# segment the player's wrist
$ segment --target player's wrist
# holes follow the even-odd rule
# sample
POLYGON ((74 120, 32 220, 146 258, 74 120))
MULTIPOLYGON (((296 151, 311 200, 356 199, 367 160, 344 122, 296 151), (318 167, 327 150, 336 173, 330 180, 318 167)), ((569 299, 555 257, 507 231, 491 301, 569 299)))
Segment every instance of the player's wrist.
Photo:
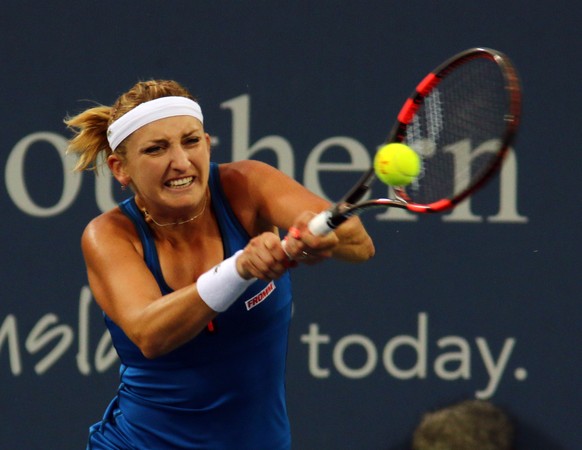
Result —
POLYGON ((238 255, 235 262, 235 267, 240 277, 247 280, 253 278, 252 274, 249 273, 245 268, 241 257, 240 257, 244 250, 240 250, 235 254, 238 255))
POLYGON ((197 288, 200 298, 213 310, 217 312, 225 312, 238 298, 257 278, 246 279, 240 274, 237 265, 237 261, 242 253, 241 249, 233 255, 200 276, 197 281, 197 288))

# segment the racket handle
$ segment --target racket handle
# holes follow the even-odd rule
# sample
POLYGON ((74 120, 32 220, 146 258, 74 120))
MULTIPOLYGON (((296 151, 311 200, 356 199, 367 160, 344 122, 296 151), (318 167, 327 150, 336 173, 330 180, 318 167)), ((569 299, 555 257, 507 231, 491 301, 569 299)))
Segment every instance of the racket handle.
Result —
MULTIPOLYGON (((327 210, 318 214, 310 220, 307 226, 309 231, 313 234, 319 236, 323 236, 328 234, 347 219, 347 216, 336 215, 334 216, 333 211, 327 210)), ((285 238, 281 242, 283 249, 291 261, 292 259, 286 248, 287 242, 285 238)))
POLYGON ((311 233, 315 235, 322 236, 328 234, 336 228, 330 221, 331 216, 332 218, 332 212, 328 210, 320 213, 310 220, 308 224, 308 228, 311 233))
MULTIPOLYGON (((310 220, 307 226, 309 231, 313 234, 318 236, 322 236, 327 234, 331 232, 336 227, 331 225, 330 219, 332 216, 332 212, 328 210, 320 213, 310 220)), ((293 259, 286 249, 287 242, 286 238, 281 241, 282 247, 284 251, 290 260, 293 259)))
MULTIPOLYGON (((328 234, 348 218, 344 216, 334 216, 332 210, 327 210, 318 214, 312 219, 310 221, 307 226, 309 231, 314 235, 321 236, 328 234)), ((283 249, 289 258, 292 259, 286 249, 287 242, 284 238, 281 242, 283 249)))
MULTIPOLYGON (((332 212, 328 210, 320 213, 310 220, 307 226, 310 232, 315 235, 322 236, 327 234, 331 232, 335 227, 332 228, 328 223, 330 218, 332 217, 332 212)), ((287 242, 286 238, 281 241, 282 247, 285 252, 291 261, 293 259, 286 249, 287 242)))

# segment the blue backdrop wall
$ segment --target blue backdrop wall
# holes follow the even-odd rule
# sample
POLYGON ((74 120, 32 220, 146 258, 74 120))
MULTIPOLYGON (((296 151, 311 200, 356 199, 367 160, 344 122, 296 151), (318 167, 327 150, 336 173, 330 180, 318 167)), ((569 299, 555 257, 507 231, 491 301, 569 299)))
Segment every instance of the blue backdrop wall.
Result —
MULTIPOLYGON (((581 251, 579 174, 581 134, 581 11, 577 0, 530 3, 523 1, 280 1, 3 1, 0 15, 0 113, 3 126, 0 143, 0 250, 2 289, 0 305, 0 449, 83 449, 88 426, 97 420, 117 387, 117 362, 86 280, 78 239, 88 221, 124 197, 108 175, 70 174, 71 160, 64 156, 67 134, 61 119, 96 102, 107 104, 141 78, 175 78, 190 88, 202 103, 217 162, 253 157, 274 164, 323 196, 335 200, 359 173, 340 169, 364 161, 383 140, 401 104, 422 75, 450 55, 469 47, 488 45, 512 56, 522 75, 525 99, 522 129, 514 150, 515 162, 471 202, 450 215, 418 218, 398 211, 372 213, 363 218, 379 247, 374 261, 355 266, 329 262, 315 270, 304 267, 293 272, 295 304, 289 351, 288 397, 295 449, 405 449, 423 412, 466 398, 486 398, 505 408, 517 422, 519 449, 580 449, 580 272, 577 266, 581 251)), ((375 196, 386 195, 381 185, 374 186, 375 196)))

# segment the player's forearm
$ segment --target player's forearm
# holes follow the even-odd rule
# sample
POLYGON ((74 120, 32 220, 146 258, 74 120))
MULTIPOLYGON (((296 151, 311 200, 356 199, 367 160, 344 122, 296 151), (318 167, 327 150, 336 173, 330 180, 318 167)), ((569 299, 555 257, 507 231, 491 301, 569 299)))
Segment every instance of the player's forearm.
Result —
POLYGON ((164 355, 184 344, 197 336, 217 314, 200 298, 195 284, 171 293, 154 302, 144 309, 140 315, 135 321, 130 338, 138 346, 145 357, 151 359, 164 355))

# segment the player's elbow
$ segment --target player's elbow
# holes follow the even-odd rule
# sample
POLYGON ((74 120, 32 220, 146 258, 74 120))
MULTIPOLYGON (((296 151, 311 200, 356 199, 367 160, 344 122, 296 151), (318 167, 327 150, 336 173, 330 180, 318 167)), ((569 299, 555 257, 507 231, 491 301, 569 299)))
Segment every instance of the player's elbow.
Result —
POLYGON ((136 345, 142 354, 146 359, 155 359, 163 355, 167 352, 159 337, 154 333, 150 333, 146 330, 141 330, 134 333, 131 337, 132 342, 136 345))
POLYGON ((142 346, 141 345, 140 350, 143 356, 147 359, 152 360, 157 358, 163 355, 164 353, 158 347, 154 346, 142 346))

